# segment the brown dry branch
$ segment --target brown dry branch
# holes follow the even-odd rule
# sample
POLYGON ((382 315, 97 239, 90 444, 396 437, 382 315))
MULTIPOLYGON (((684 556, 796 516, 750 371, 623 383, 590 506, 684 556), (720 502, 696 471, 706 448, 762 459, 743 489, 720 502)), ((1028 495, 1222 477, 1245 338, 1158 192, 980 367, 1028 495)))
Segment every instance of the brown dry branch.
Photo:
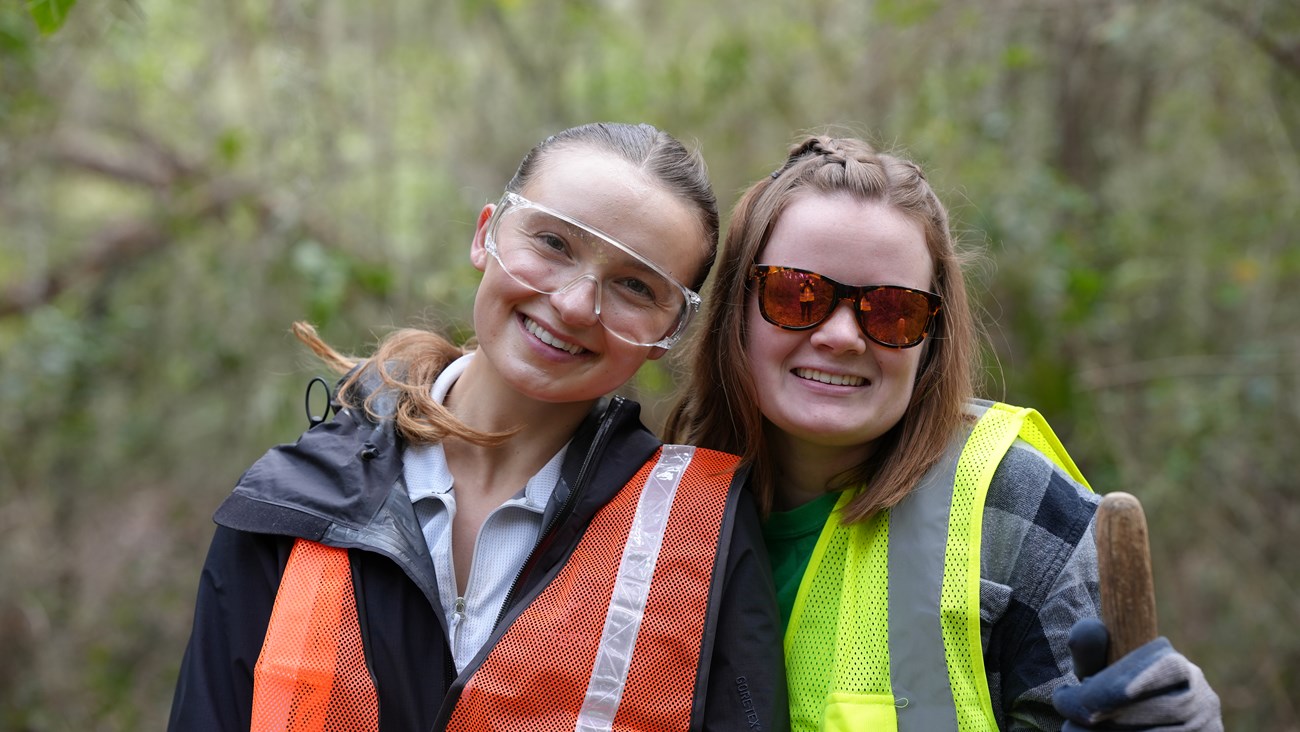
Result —
POLYGON ((1238 7, 1219 2, 1205 2, 1200 5, 1210 15, 1229 27, 1239 32, 1267 56, 1276 63, 1279 68, 1300 78, 1300 42, 1295 41, 1285 42, 1280 38, 1270 34, 1263 22, 1256 18, 1249 17, 1238 7))
MULTIPOLYGON (((33 278, 0 288, 0 318, 20 314, 50 302, 72 287, 98 280, 118 269, 132 264, 172 243, 174 222, 220 220, 238 204, 250 209, 264 230, 283 224, 276 195, 246 180, 209 173, 203 168, 187 164, 160 144, 137 141, 147 155, 131 157, 89 147, 84 143, 61 142, 53 147, 48 156, 51 163, 121 182, 148 187, 157 192, 156 215, 106 223, 90 240, 80 255, 33 278)), ((326 247, 333 246, 332 226, 296 212, 292 225, 326 247)))

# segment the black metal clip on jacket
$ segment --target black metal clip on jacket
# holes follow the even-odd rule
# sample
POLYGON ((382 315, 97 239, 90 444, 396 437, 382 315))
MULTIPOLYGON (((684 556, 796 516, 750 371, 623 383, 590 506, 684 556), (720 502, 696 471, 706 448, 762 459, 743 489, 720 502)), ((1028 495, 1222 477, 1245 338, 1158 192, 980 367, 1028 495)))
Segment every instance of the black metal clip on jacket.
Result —
POLYGON ((305 395, 304 402, 309 428, 313 428, 329 419, 331 412, 337 414, 341 405, 336 402, 332 391, 327 381, 320 377, 313 377, 308 383, 305 395), (318 416, 313 413, 312 404, 312 395, 314 388, 319 383, 326 391, 326 400, 323 412, 318 416))

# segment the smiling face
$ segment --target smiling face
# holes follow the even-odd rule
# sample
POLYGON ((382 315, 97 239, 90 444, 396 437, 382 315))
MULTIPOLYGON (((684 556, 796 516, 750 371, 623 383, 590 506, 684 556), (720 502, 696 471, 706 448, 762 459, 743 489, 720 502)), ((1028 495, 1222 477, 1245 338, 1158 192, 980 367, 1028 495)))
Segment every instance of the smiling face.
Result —
MULTIPOLYGON (((609 333, 597 318, 594 305, 596 281, 588 277, 550 296, 535 291, 508 275, 484 245, 492 205, 482 211, 470 259, 484 275, 475 298, 474 323, 479 345, 478 369, 489 370, 522 396, 542 402, 588 402, 613 391, 633 376, 645 360, 661 357, 663 349, 634 345, 609 333)), ((600 231, 653 262, 679 282, 692 282, 702 266, 710 246, 693 206, 658 185, 631 164, 614 155, 580 146, 551 150, 538 173, 519 194, 600 231)))
MULTIPOLYGON (((765 321, 759 312, 756 292, 751 292, 746 308, 747 360, 763 416, 777 430, 770 430, 771 438, 781 443, 850 448, 858 459, 870 454, 876 441, 900 420, 910 401, 924 346, 893 350, 866 339, 848 302, 840 302, 830 317, 816 328, 800 331, 784 330, 765 321)), ((932 290, 933 266, 921 225, 885 203, 858 201, 846 194, 804 194, 791 201, 778 220, 757 262, 812 271, 850 285, 889 284, 924 290, 932 290)))

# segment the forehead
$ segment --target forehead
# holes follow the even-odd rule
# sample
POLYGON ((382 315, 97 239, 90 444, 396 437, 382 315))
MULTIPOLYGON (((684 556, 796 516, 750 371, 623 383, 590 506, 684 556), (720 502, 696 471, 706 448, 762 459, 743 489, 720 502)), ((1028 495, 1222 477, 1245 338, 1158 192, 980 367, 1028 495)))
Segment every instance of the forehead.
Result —
POLYGON ((617 155, 584 147, 570 147, 548 152, 537 173, 519 193, 525 197, 562 213, 605 234, 659 266, 680 282, 688 284, 693 281, 707 254, 709 245, 697 212, 691 203, 669 191, 638 168, 617 155))
POLYGON ((846 194, 810 194, 795 197, 778 218, 766 245, 757 259, 759 263, 779 265, 815 271, 847 284, 894 284, 919 289, 931 289, 933 278, 933 263, 921 223, 883 202, 858 200, 846 194))

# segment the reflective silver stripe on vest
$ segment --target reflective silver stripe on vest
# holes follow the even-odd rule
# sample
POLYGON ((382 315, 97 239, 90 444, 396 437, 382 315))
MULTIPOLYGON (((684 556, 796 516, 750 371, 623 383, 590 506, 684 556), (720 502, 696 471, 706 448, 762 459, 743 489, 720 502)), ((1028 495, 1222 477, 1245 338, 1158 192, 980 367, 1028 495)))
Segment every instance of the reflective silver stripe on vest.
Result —
POLYGON ((660 457, 643 488, 621 560, 590 680, 575 728, 576 732, 606 732, 610 730, 620 703, 670 511, 677 488, 693 456, 695 447, 680 445, 664 445, 660 457))
POLYGON ((890 671, 892 691, 898 707, 898 732, 928 732, 958 729, 943 640, 940 609, 951 504, 958 462, 970 431, 964 428, 948 446, 939 462, 927 472, 917 488, 890 511, 889 523, 888 594, 890 671))

